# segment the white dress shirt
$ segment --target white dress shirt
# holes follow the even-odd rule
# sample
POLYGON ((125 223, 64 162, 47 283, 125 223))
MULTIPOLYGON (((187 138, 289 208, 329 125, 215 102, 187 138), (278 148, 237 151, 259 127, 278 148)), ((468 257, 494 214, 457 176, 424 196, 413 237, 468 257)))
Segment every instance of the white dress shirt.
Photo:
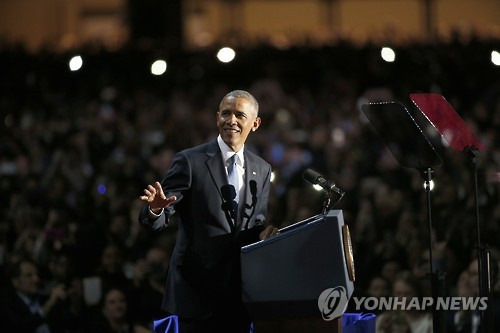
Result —
POLYGON ((234 154, 235 154, 239 157, 236 160, 237 171, 238 177, 238 182, 239 188, 237 189, 239 192, 239 196, 240 200, 244 198, 243 193, 245 176, 244 163, 244 146, 236 153, 223 141, 220 135, 217 138, 217 142, 221 151, 222 155, 223 162, 226 172, 226 176, 228 173, 228 165, 229 161, 234 154))

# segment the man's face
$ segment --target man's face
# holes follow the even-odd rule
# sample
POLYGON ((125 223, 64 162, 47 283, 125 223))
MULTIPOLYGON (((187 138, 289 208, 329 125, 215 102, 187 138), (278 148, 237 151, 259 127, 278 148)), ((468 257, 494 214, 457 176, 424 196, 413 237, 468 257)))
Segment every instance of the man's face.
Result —
POLYGON ((256 116, 256 112, 253 107, 251 102, 244 98, 227 97, 229 98, 224 99, 217 114, 217 125, 221 136, 224 142, 235 151, 239 151, 245 142, 251 130, 254 131, 260 126, 260 118, 256 116))
POLYGON ((39 282, 40 282, 37 268, 32 263, 28 262, 22 262, 20 268, 20 272, 19 276, 12 279, 12 283, 16 290, 29 296, 34 296, 38 294, 39 288, 39 282))

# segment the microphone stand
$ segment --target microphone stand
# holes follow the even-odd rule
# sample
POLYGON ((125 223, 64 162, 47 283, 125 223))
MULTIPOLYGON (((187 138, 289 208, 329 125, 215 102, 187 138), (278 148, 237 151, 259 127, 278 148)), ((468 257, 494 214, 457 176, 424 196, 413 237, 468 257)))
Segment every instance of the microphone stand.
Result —
POLYGON ((325 198, 323 203, 322 214, 327 214, 330 209, 331 209, 332 203, 332 194, 333 196, 335 192, 336 193, 340 196, 339 197, 335 203, 332 205, 335 206, 342 199, 345 193, 342 191, 339 193, 333 190, 324 190, 325 194, 325 198))
POLYGON ((326 191, 325 189, 325 198, 323 202, 322 214, 326 214, 329 211, 331 203, 331 195, 332 191, 326 191))
POLYGON ((221 208, 224 213, 229 226, 232 232, 234 232, 236 227, 236 221, 233 220, 233 214, 232 210, 237 208, 235 208, 233 203, 236 196, 234 188, 232 185, 223 185, 220 190, 220 194, 222 202, 221 208))
POLYGON ((435 272, 433 267, 432 244, 432 225, 431 202, 431 190, 430 186, 432 179, 432 175, 433 171, 431 167, 419 169, 424 181, 427 203, 427 217, 428 223, 429 245, 429 249, 430 277, 433 302, 433 332, 438 333, 442 332, 444 333, 446 329, 446 319, 444 310, 438 310, 436 305, 439 297, 444 297, 445 291, 445 273, 441 272, 442 271, 435 272))

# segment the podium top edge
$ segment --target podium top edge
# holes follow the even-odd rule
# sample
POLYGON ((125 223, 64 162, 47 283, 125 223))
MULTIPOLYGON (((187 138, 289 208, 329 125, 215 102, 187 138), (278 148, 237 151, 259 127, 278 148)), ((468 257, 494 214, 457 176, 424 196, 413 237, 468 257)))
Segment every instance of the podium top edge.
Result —
POLYGON ((324 221, 328 217, 340 216, 343 222, 343 217, 342 210, 331 210, 324 214, 319 214, 285 227, 279 230, 279 234, 267 239, 258 241, 254 243, 246 245, 241 248, 241 253, 245 253, 251 250, 265 245, 286 237, 291 231, 292 233, 300 227, 307 227, 308 225, 312 226, 316 224, 324 221))

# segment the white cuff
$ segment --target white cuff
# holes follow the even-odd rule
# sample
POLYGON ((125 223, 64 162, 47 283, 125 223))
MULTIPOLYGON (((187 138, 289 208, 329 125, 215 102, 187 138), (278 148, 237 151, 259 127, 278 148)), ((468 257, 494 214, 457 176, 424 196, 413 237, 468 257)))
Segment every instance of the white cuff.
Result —
POLYGON ((161 210, 158 214, 154 213, 151 209, 151 207, 149 207, 148 212, 148 216, 151 220, 155 220, 161 216, 163 214, 164 210, 163 207, 161 210))

